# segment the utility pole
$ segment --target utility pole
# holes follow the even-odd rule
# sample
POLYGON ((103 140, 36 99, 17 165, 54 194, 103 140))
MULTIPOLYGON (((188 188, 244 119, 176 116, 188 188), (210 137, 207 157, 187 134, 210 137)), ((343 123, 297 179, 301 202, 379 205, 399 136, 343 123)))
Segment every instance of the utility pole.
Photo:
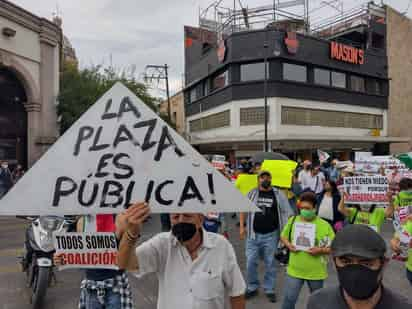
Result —
POLYGON ((268 28, 267 30, 266 28, 265 33, 264 52, 264 64, 265 68, 264 73, 264 121, 264 151, 267 152, 269 151, 268 142, 268 110, 267 93, 268 73, 268 61, 267 56, 268 58, 268 51, 267 53, 268 47, 268 28))
POLYGON ((146 65, 145 70, 145 72, 143 78, 146 83, 152 83, 156 79, 158 83, 161 80, 165 80, 166 92, 167 98, 167 102, 168 118, 171 123, 172 121, 171 111, 170 96, 169 85, 168 70, 169 66, 166 64, 162 65, 146 65))

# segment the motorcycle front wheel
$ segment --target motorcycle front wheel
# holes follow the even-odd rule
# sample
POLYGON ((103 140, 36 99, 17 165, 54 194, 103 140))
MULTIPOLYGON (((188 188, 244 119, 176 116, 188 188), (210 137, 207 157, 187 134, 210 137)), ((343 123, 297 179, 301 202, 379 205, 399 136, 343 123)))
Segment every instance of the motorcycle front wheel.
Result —
POLYGON ((33 309, 41 309, 47 290, 49 284, 50 268, 48 267, 37 267, 34 274, 32 288, 31 304, 33 309))

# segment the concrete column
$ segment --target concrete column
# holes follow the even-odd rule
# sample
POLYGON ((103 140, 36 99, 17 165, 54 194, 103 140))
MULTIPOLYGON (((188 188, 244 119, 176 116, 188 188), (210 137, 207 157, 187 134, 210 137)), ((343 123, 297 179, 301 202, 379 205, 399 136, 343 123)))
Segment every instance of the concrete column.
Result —
POLYGON ((27 102, 25 106, 27 113, 27 154, 28 158, 27 161, 28 167, 31 167, 37 159, 39 159, 41 155, 41 151, 40 147, 36 143, 37 139, 41 134, 40 115, 41 107, 40 103, 36 102, 27 102))

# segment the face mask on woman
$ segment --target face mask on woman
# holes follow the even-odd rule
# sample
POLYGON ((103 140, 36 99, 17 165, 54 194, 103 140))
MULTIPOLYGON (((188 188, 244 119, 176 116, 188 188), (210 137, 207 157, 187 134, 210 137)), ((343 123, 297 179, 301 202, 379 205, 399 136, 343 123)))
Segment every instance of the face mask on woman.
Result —
POLYGON ((300 214, 305 220, 311 220, 315 218, 316 216, 316 211, 314 209, 310 210, 305 209, 301 209, 300 214))

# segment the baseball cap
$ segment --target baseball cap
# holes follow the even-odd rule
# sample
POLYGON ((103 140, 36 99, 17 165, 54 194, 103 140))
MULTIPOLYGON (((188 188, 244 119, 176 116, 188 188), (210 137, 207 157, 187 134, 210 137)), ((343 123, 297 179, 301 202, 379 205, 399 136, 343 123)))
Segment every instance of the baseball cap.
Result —
POLYGON ((365 225, 350 224, 337 233, 335 238, 332 243, 331 248, 333 257, 338 257, 350 255, 371 259, 384 257, 387 249, 384 239, 376 232, 371 228, 365 225))
POLYGON ((269 171, 265 170, 261 170, 260 172, 259 170, 258 177, 265 176, 265 175, 267 176, 271 176, 271 173, 269 171))

